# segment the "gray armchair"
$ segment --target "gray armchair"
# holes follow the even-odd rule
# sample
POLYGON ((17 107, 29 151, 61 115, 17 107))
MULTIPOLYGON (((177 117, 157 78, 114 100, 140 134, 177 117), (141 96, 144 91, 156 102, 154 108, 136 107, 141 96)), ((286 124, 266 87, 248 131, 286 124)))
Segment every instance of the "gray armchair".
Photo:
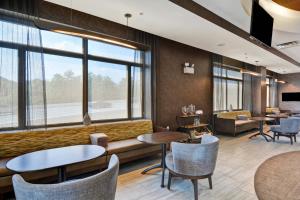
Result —
POLYGON ((191 179, 194 187, 194 194, 195 200, 199 199, 198 198, 198 179, 208 178, 210 187, 212 190, 212 181, 211 177, 213 174, 215 168, 218 151, 219 141, 217 137, 209 135, 204 135, 202 138, 201 144, 194 144, 171 142, 172 150, 166 157, 166 165, 169 170, 168 190, 170 189, 172 177, 176 176, 188 179, 191 179))
POLYGON ((291 118, 284 119, 280 119, 280 125, 275 125, 270 127, 270 129, 273 133, 273 142, 275 142, 275 140, 276 136, 278 141, 279 139, 280 136, 284 136, 290 138, 290 142, 292 146, 293 142, 293 137, 295 142, 296 142, 296 136, 300 130, 300 118, 294 117, 289 117, 291 118))
POLYGON ((117 156, 113 155, 110 160, 109 164, 108 169, 95 175, 85 178, 66 182, 57 184, 32 184, 25 182, 23 178, 19 175, 13 175, 13 185, 16 197, 17 200, 67 200, 65 199, 72 200, 114 200, 115 196, 117 181, 118 174, 119 170, 119 160, 117 156))

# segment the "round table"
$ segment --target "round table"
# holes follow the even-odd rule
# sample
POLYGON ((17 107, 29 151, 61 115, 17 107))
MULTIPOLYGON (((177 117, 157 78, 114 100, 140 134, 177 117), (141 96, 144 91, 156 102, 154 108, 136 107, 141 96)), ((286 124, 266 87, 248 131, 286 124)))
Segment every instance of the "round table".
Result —
POLYGON ((137 139, 141 142, 148 144, 157 145, 157 144, 161 145, 162 156, 161 159, 161 163, 153 166, 144 170, 142 173, 143 174, 155 168, 162 168, 162 174, 161 187, 164 187, 164 183, 165 165, 166 148, 167 144, 168 144, 175 141, 184 141, 188 139, 190 139, 189 138, 188 134, 180 132, 173 132, 170 131, 166 132, 157 132, 150 134, 144 134, 137 137, 137 139))
POLYGON ((78 163, 90 160, 97 158, 101 156, 105 153, 105 149, 103 147, 95 145, 76 145, 74 146, 70 146, 50 149, 33 152, 22 155, 12 159, 6 163, 6 167, 10 170, 18 173, 38 171, 53 168, 58 168, 58 182, 62 182, 66 180, 66 166, 72 164, 78 163))
POLYGON ((280 154, 270 158, 263 162, 259 167, 256 172, 254 181, 255 191, 257 195, 260 200, 300 200, 300 172, 299 168, 300 164, 300 150, 291 152, 280 154))
POLYGON ((276 120, 276 124, 280 124, 280 119, 284 118, 288 118, 289 116, 286 114, 282 113, 280 114, 272 114, 266 115, 266 117, 273 118, 276 120))
POLYGON ((265 133, 264 134, 263 126, 265 121, 274 121, 274 118, 264 117, 253 117, 249 119, 254 120, 259 122, 259 133, 253 135, 248 138, 250 139, 259 135, 265 138, 265 139, 268 143, 269 141, 267 137, 271 137, 269 138, 273 139, 273 137, 265 133))

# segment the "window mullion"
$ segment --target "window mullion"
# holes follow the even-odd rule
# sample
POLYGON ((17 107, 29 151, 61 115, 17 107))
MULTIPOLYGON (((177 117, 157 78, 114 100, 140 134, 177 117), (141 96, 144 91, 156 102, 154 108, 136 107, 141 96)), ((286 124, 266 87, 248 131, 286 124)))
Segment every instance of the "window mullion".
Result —
POLYGON ((25 48, 19 48, 18 51, 18 120, 19 128, 21 129, 25 129, 26 127, 26 83, 26 51, 23 49, 25 48))
POLYGON ((129 65, 127 65, 128 79, 128 90, 127 95, 128 95, 127 99, 128 103, 127 105, 128 113, 128 119, 132 119, 132 91, 133 93, 132 88, 132 87, 131 83, 132 85, 131 72, 131 66, 129 65))
POLYGON ((83 44, 83 61, 82 59, 83 65, 83 106, 82 111, 83 109, 83 117, 88 111, 88 100, 89 102, 88 93, 88 60, 87 56, 88 52, 88 43, 87 39, 83 38, 82 42, 83 44))

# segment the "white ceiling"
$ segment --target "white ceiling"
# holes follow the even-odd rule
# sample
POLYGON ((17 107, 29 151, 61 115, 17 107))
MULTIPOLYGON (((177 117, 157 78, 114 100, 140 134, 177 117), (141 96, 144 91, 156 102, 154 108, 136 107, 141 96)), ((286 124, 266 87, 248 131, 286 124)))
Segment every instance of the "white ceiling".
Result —
MULTIPOLYGON (((260 5, 264 7, 274 19, 274 26, 272 42, 272 46, 275 47, 279 44, 294 41, 300 41, 300 12, 295 11, 281 6, 275 3, 271 0, 260 0, 260 5)), ((251 17, 250 18, 251 10, 251 0, 193 0, 197 3, 201 5, 227 20, 235 25, 240 28, 249 33, 250 29, 251 17), (247 9, 248 13, 245 12, 247 9)), ((292 58, 298 62, 300 62, 300 46, 284 49, 280 49, 281 52, 287 55, 292 58)))
MULTIPOLYGON (((123 24, 127 23, 124 17, 124 13, 130 13, 134 16, 129 20, 129 25, 134 28, 155 34, 167 38, 192 46, 229 57, 235 59, 247 62, 253 64, 258 60, 260 65, 266 66, 269 69, 281 73, 289 73, 300 72, 300 68, 289 62, 265 50, 242 38, 204 19, 186 10, 167 0, 157 0, 153 1, 145 0, 84 0, 48 0, 48 1, 71 8, 99 17, 123 24), (221 47, 216 44, 226 44, 221 47), (245 57, 245 52, 247 55, 247 60, 245 57)), ((230 21, 239 27, 242 23, 243 30, 249 31, 250 22, 242 8, 239 0, 195 0, 199 3, 216 13, 220 12, 225 19, 230 19, 231 15, 238 21, 230 21), (236 10, 233 12, 228 12, 231 7, 236 10), (218 7, 217 4, 224 4, 224 7, 218 7), (218 8, 218 11, 211 9, 211 7, 218 8), (243 17, 239 18, 242 14, 243 17)))

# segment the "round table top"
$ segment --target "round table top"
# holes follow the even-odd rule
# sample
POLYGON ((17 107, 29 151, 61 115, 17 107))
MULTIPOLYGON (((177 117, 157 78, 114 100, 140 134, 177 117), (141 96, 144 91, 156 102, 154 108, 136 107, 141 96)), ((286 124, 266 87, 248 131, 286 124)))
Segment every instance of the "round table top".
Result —
POLYGON ((286 118, 290 117, 286 114, 270 114, 265 116, 268 116, 266 117, 275 118, 286 118))
POLYGON ((28 172, 41 170, 64 166, 77 163, 94 159, 101 156, 105 153, 105 149, 103 147, 95 145, 76 145, 74 146, 70 146, 50 149, 33 152, 18 156, 18 157, 14 158, 7 162, 6 167, 10 170, 17 172, 28 172))
POLYGON ((256 171, 254 184, 256 193, 260 200, 294 200, 299 199, 300 195, 300 172, 299 168, 300 164, 300 150, 291 152, 280 154, 270 158, 263 162, 256 171))
POLYGON ((166 144, 170 143, 174 141, 178 141, 187 140, 189 137, 189 135, 185 133, 179 132, 173 132, 170 131, 166 132, 157 132, 150 134, 144 134, 137 137, 137 139, 141 142, 149 144, 166 144))
POLYGON ((252 120, 261 121, 274 121, 274 118, 264 117, 251 117, 252 120))

